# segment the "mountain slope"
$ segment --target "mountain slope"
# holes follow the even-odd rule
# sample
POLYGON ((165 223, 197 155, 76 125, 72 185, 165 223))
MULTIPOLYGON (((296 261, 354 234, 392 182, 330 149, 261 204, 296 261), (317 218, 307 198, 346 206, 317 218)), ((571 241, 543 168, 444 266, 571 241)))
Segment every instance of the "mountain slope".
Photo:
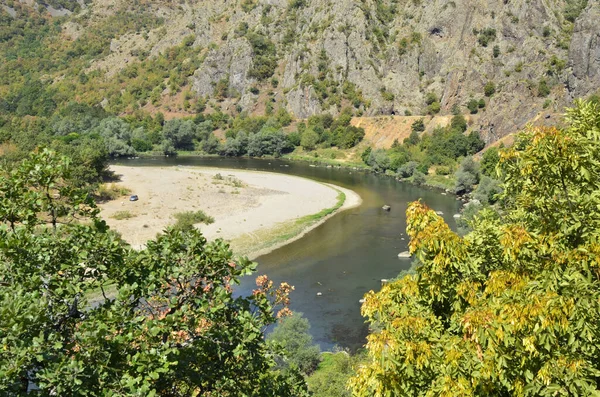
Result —
POLYGON ((80 79, 72 84, 77 99, 91 104, 102 103, 107 110, 120 113, 142 109, 184 115, 206 110, 235 114, 244 111, 256 114, 284 106, 299 119, 324 112, 336 114, 345 106, 353 107, 358 116, 393 115, 448 114, 458 106, 466 113, 468 101, 485 103, 475 126, 489 144, 521 127, 532 119, 559 112, 575 98, 595 93, 600 85, 600 28, 596 22, 600 14, 598 1, 572 0, 434 0, 229 0, 221 1, 195 0, 182 2, 158 1, 93 0, 89 3, 71 3, 74 14, 62 20, 61 44, 68 55, 76 48, 83 48, 73 60, 77 67, 67 66, 51 72, 55 85, 75 74, 80 79), (99 36, 102 40, 92 52, 89 48, 99 36))

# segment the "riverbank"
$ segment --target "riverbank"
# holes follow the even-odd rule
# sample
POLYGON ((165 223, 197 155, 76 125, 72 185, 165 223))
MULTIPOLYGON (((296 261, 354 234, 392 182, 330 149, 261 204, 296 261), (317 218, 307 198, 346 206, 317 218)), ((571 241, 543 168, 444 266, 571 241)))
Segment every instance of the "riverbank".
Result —
POLYGON ((124 186, 139 197, 138 201, 130 202, 127 196, 100 205, 102 216, 112 228, 122 234, 123 238, 135 248, 142 248, 148 240, 152 239, 166 227, 175 223, 175 215, 182 212, 202 210, 216 221, 209 225, 197 225, 208 240, 222 238, 229 241, 235 254, 256 258, 301 237, 339 211, 360 205, 361 198, 353 191, 299 177, 265 172, 193 167, 145 167, 111 166, 111 170, 121 178, 116 186, 124 186))

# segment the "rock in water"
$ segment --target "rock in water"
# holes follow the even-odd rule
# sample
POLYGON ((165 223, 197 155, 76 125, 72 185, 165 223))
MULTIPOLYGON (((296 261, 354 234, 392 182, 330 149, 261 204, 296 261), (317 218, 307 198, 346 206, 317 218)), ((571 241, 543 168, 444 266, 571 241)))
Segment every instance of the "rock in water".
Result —
POLYGON ((381 208, 385 211, 390 211, 391 209, 392 208, 388 205, 385 205, 381 208))
POLYGON ((407 251, 403 251, 405 252, 402 252, 398 254, 398 258, 410 258, 411 256, 411 254, 407 251))

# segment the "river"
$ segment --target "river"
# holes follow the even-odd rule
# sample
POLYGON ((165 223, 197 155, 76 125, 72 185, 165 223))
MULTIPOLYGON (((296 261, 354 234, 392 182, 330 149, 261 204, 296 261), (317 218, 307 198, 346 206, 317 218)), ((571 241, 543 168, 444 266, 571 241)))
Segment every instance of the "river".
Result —
MULTIPOLYGON (((434 210, 443 212, 443 217, 451 227, 455 228, 454 214, 458 212, 461 206, 454 196, 396 181, 392 178, 377 175, 367 172, 341 168, 311 167, 307 163, 268 159, 208 157, 191 157, 169 158, 158 157, 132 160, 120 160, 118 164, 141 166, 196 166, 256 170, 290 174, 330 183, 354 190, 364 200, 359 207, 339 213, 300 239, 258 259, 258 274, 265 274, 276 283, 285 281, 296 287, 291 296, 291 310, 302 312, 311 324, 311 334, 322 349, 330 349, 335 345, 353 350, 364 345, 368 328, 360 314, 360 300, 367 291, 380 289, 382 279, 392 278, 410 267, 411 259, 398 259, 398 253, 407 250, 408 238, 405 233, 406 225, 405 213, 408 203, 420 199, 434 210), (391 205, 391 211, 387 212, 380 209, 384 204, 391 205)), ((243 279, 237 291, 243 294, 250 294, 255 287, 254 276, 243 279)))

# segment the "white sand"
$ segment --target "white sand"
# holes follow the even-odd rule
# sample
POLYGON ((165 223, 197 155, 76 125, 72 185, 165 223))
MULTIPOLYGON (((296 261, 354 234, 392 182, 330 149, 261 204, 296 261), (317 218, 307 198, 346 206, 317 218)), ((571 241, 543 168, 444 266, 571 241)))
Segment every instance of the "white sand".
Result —
MULTIPOLYGON (((141 248, 148 240, 153 238, 166 227, 175 222, 173 215, 179 212, 201 210, 215 219, 215 224, 198 226, 207 239, 223 238, 228 241, 255 236, 256 232, 272 229, 292 220, 316 213, 336 205, 339 191, 343 191, 346 196, 345 204, 338 211, 358 206, 362 201, 354 191, 298 177, 266 172, 244 171, 224 169, 185 167, 167 167, 163 168, 143 167, 111 166, 111 170, 122 177, 118 184, 126 187, 139 196, 139 201, 130 202, 128 196, 100 205, 101 215, 111 227, 121 233, 124 239, 136 248, 141 248), (111 217, 119 211, 127 211, 133 216, 129 219, 117 220, 111 217), (215 179, 215 174, 220 174, 223 179, 215 179)), ((297 239, 306 233, 306 228, 297 236, 285 242, 278 242, 274 246, 251 253, 249 257, 255 257, 297 239)), ((309 230, 321 224, 324 220, 309 226, 309 230)))

